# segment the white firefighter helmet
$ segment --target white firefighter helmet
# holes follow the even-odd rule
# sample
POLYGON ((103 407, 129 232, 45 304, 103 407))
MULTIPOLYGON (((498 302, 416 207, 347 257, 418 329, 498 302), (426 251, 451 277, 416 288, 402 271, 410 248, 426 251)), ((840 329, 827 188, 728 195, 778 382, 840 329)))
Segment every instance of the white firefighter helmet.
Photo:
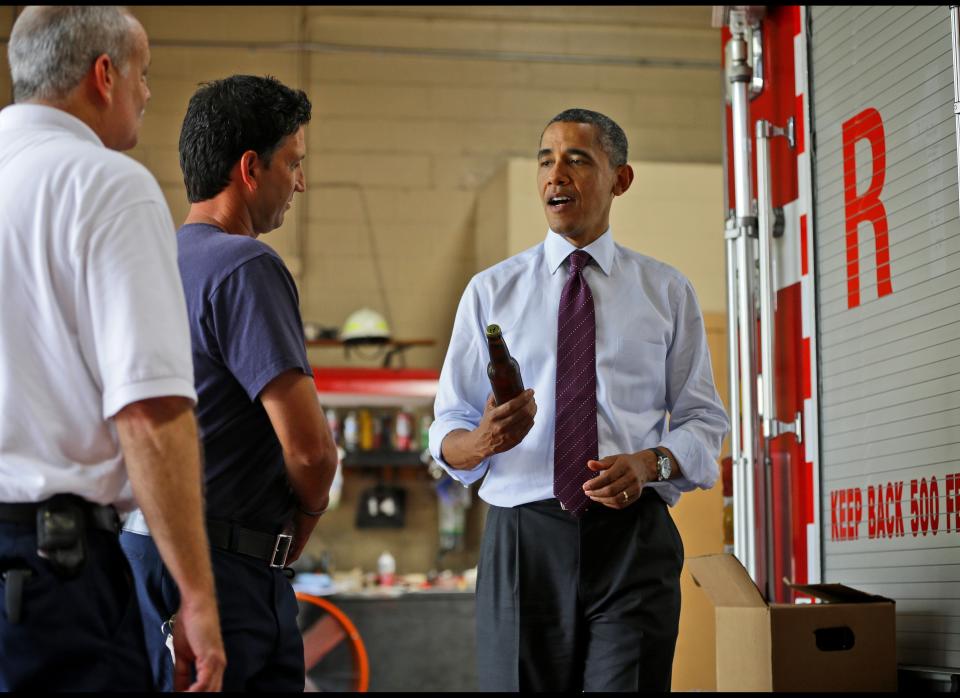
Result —
POLYGON ((361 308, 348 316, 340 332, 340 339, 346 343, 384 343, 390 340, 390 332, 387 322, 381 314, 369 308, 361 308))

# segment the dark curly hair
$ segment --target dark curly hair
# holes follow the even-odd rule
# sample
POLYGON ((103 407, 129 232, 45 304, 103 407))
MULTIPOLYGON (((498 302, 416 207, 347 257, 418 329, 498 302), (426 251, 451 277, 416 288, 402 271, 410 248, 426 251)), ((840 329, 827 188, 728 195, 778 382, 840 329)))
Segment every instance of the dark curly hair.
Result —
POLYGON ((628 144, 626 136, 622 128, 614 121, 604 114, 583 108, 571 108, 560 113, 551 119, 545 128, 556 122, 566 122, 591 124, 597 127, 599 141, 602 149, 607 155, 612 167, 616 168, 627 163, 628 155, 628 144))
POLYGON ((285 137, 293 134, 310 120, 312 106, 304 91, 288 88, 275 78, 246 75, 235 75, 224 79, 201 84, 200 89, 191 97, 181 129, 179 144, 180 163, 189 202, 194 203, 211 199, 224 190, 229 183, 231 170, 245 151, 254 150, 269 168, 271 157, 285 137))

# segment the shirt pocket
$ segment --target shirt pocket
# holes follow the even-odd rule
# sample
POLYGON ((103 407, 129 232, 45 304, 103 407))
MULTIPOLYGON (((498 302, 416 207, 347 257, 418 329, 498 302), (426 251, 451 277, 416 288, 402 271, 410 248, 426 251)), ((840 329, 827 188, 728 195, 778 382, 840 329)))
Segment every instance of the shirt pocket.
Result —
POLYGON ((649 342, 629 337, 619 337, 614 365, 614 373, 610 388, 612 403, 621 408, 635 411, 663 407, 665 400, 666 346, 655 342, 649 342))

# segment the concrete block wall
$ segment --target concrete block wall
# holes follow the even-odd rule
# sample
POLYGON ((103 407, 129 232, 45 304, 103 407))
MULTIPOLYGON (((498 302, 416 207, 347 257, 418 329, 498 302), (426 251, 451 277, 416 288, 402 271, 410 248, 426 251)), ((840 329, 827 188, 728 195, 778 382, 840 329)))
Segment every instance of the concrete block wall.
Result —
MULTIPOLYGON (((408 366, 440 368, 459 298, 471 274, 501 258, 509 246, 502 233, 520 214, 510 209, 509 181, 520 177, 518 160, 534 157, 544 122, 564 108, 580 106, 603 111, 624 126, 635 162, 718 166, 721 159, 721 74, 718 30, 710 29, 710 6, 579 6, 225 7, 133 6, 151 38, 150 100, 138 146, 130 152, 157 176, 178 225, 188 211, 176 154, 179 130, 188 99, 199 83, 236 73, 269 74, 308 93, 315 107, 307 135, 307 193, 296 198, 282 228, 262 238, 279 251, 299 282, 303 319, 338 328, 352 310, 366 305, 387 314, 397 338, 434 338, 436 346, 408 350, 408 366)), ((357 532, 352 523, 359 491, 377 478, 348 473, 340 509, 325 518, 310 549, 331 548, 339 568, 371 567, 384 545, 395 552, 401 572, 429 569, 437 546, 436 509, 430 482, 412 472, 398 477, 410 492, 410 526, 396 533, 357 532)), ((0 107, 12 100, 5 44, 18 8, 0 7, 0 107)), ((687 245, 691 270, 716 269, 718 285, 724 272, 713 251, 687 245)), ((718 492, 697 494, 704 501, 710 546, 719 533, 718 492)), ((474 565, 483 507, 473 509, 463 566, 474 565)), ((344 365, 343 351, 310 349, 314 365, 344 365)), ((680 671, 674 688, 711 688, 710 682, 686 681, 680 671)), ((536 222, 536 239, 543 236, 542 211, 536 222)), ((713 356, 719 374, 724 372, 721 356, 713 356)), ((528 194, 536 205, 532 175, 528 194)))
MULTIPOLYGON (((457 299, 477 264, 476 204, 479 190, 513 157, 533 156, 544 121, 569 105, 602 110, 620 122, 629 135, 634 159, 656 162, 720 162, 719 32, 710 28, 710 7, 397 7, 133 6, 151 38, 152 54, 149 82, 152 92, 139 145, 129 153, 149 167, 160 182, 178 224, 187 212, 177 153, 178 133, 187 101, 200 82, 236 73, 272 74, 287 84, 305 89, 314 104, 314 118, 307 131, 307 194, 297 198, 282 227, 264 238, 282 254, 299 282, 304 319, 339 328, 351 311, 366 305, 388 315, 395 337, 437 339, 436 347, 409 350, 409 366, 436 367, 442 361, 457 299)), ((310 349, 314 364, 344 364, 341 351, 310 349)), ((7 36, 17 8, 0 11, 0 37, 7 36)), ((0 85, 0 105, 9 101, 9 75, 4 62, 0 85)))
MULTIPOLYGON (((611 208, 610 225, 616 243, 671 265, 684 273, 694 286, 703 313, 725 314, 726 304, 723 268, 724 242, 722 231, 722 168, 720 164, 698 163, 672 163, 635 161, 630 157, 635 177, 629 190, 615 200, 611 208)), ((478 202, 478 256, 478 269, 544 241, 547 229, 542 203, 536 193, 536 160, 532 158, 512 158, 501 175, 492 178, 482 190, 478 202), (506 188, 506 206, 500 198, 500 190, 506 188), (486 225, 483 231, 479 226, 481 220, 486 225)))
POLYGON ((11 102, 13 98, 12 91, 12 85, 7 54, 7 41, 16 16, 17 7, 13 6, 0 7, 0 105, 5 105, 11 102))
MULTIPOLYGON (((243 7, 229 8, 135 7, 153 42, 152 97, 140 145, 131 153, 156 172, 178 221, 186 212, 175 144, 186 102, 198 82, 240 72, 271 75, 306 90, 314 104, 314 116, 307 133, 307 193, 296 201, 281 229, 264 238, 284 256, 299 281, 304 319, 339 327, 350 312, 365 305, 388 315, 395 337, 436 339, 436 347, 409 350, 408 366, 440 366, 457 301, 468 278, 478 269, 476 207, 479 190, 513 157, 533 155, 544 122, 563 108, 579 105, 607 112, 625 127, 637 159, 670 162, 718 162, 720 157, 718 33, 709 27, 709 7, 527 8, 493 7, 243 7)), ((312 348, 311 359, 316 364, 343 364, 341 351, 312 348)))
MULTIPOLYGON (((470 274, 487 264, 474 255, 490 245, 479 237, 485 233, 475 211, 480 190, 511 158, 534 155, 544 121, 565 107, 580 105, 604 111, 623 123, 639 159, 675 162, 719 162, 719 102, 718 35, 709 28, 709 8, 315 8, 307 11, 305 33, 318 49, 310 54, 310 93, 317 106, 317 123, 311 127, 309 174, 317 188, 354 181, 366 190, 371 222, 365 230, 359 217, 354 200, 338 197, 319 208, 311 197, 309 219, 327 225, 335 216, 345 237, 373 231, 378 254, 399 273, 385 280, 395 334, 437 338, 437 348, 409 351, 410 365, 440 365, 457 300, 470 274), (701 67, 664 67, 651 61, 691 61, 701 67), (495 60, 497 56, 523 56, 515 61, 495 60), (381 240, 392 239, 394 249, 388 252, 381 240), (347 44, 351 50, 326 50, 347 44)), ((370 277, 371 261, 355 256, 364 249, 362 240, 317 243, 313 226, 307 236, 304 314, 335 325, 363 300, 379 310, 383 303, 370 277), (314 264, 329 264, 332 274, 311 272, 314 264), (318 247, 325 262, 312 257, 318 247)))
MULTIPOLYGON (((544 122, 563 108, 578 105, 605 111, 625 126, 636 159, 657 162, 720 162, 718 33, 709 27, 709 7, 180 7, 140 6, 132 8, 151 36, 153 58, 149 77, 152 94, 139 144, 130 154, 147 165, 160 181, 178 223, 187 211, 175 148, 186 103, 198 83, 239 72, 274 75, 286 83, 306 90, 314 103, 314 118, 308 130, 307 193, 296 201, 281 229, 264 238, 282 254, 299 281, 304 319, 339 327, 350 312, 365 304, 387 313, 396 337, 437 339, 436 347, 409 350, 410 366, 438 366, 442 360, 457 298, 476 267, 475 208, 478 190, 512 157, 532 156, 544 122)), ((311 349, 314 363, 343 364, 341 352, 311 349)), ((0 38, 8 35, 16 8, 0 12, 0 38)), ((0 83, 0 103, 9 101, 9 72, 4 68, 0 83)))

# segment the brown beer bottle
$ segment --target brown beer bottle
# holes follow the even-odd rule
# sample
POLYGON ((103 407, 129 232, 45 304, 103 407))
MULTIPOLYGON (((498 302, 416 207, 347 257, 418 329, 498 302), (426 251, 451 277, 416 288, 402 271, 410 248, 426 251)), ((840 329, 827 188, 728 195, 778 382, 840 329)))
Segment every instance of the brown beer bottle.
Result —
POLYGON ((524 388, 518 363, 510 354, 499 326, 495 324, 489 324, 486 329, 486 333, 490 358, 487 369, 493 392, 495 403, 500 405, 512 399, 522 393, 524 388))

